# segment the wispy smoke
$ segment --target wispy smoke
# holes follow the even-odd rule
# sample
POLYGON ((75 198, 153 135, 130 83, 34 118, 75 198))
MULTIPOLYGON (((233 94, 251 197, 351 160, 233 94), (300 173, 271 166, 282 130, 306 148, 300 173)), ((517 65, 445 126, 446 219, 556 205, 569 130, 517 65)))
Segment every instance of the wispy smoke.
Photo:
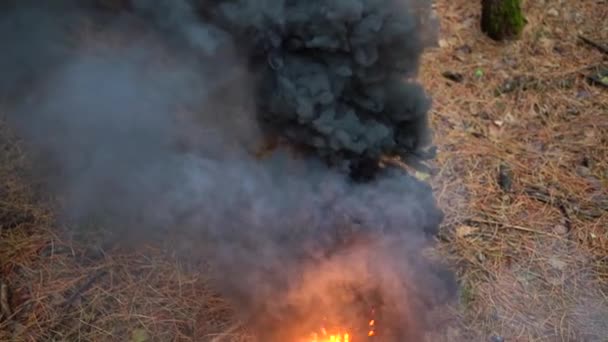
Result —
POLYGON ((215 267, 218 286, 241 308, 243 314, 265 318, 254 320, 257 326, 274 325, 286 317, 306 316, 315 307, 337 301, 325 291, 343 281, 363 290, 378 290, 391 313, 395 342, 418 331, 422 309, 443 298, 441 281, 419 254, 443 218, 428 186, 407 175, 388 172, 366 184, 356 184, 331 165, 376 159, 384 152, 415 153, 428 139, 426 116, 429 102, 419 85, 397 82, 402 72, 413 75, 422 46, 422 27, 409 2, 340 0, 329 5, 313 1, 218 1, 201 5, 183 1, 134 1, 130 2, 131 11, 107 12, 92 3, 66 1, 56 7, 25 2, 4 7, 0 15, 0 34, 6 52, 0 56, 0 69, 6 76, 0 86, 9 106, 8 117, 32 152, 37 171, 44 175, 63 206, 66 219, 76 225, 95 218, 111 230, 152 232, 177 230, 189 232, 215 267), (281 150, 263 161, 253 157, 253 149, 269 131, 313 148, 316 157, 297 160, 281 150))

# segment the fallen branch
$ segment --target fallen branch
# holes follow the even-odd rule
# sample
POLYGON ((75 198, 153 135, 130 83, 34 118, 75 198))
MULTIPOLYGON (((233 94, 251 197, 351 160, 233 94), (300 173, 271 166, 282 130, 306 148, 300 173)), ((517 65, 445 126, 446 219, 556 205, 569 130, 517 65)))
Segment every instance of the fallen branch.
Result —
POLYGON ((587 44, 595 48, 601 52, 608 55, 608 47, 607 47, 592 40, 581 35, 579 35, 578 38, 587 44))

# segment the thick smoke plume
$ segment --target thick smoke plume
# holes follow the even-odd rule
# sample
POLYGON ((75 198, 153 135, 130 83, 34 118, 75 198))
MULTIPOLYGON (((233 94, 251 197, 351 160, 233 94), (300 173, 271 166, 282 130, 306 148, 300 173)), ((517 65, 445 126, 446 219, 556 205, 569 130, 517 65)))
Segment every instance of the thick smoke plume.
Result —
POLYGON ((286 137, 291 141, 314 150, 315 154, 357 176, 362 166, 369 167, 383 155, 397 155, 407 159, 424 156, 423 148, 431 141, 426 121, 430 102, 420 85, 403 80, 416 74, 420 55, 430 32, 430 2, 418 1, 351 0, 326 2, 322 0, 306 1, 256 2, 242 0, 222 3, 218 8, 222 21, 233 32, 238 32, 248 50, 253 52, 253 65, 260 70, 260 84, 257 90, 258 111, 267 129, 286 137))
POLYGON ((366 315, 355 314, 369 293, 378 293, 387 313, 385 341, 401 341, 406 337, 416 338, 422 330, 424 310, 443 298, 443 280, 419 255, 443 217, 436 207, 430 187, 401 172, 386 171, 380 174, 375 166, 382 153, 417 157, 429 139, 427 116, 429 101, 418 84, 400 79, 415 75, 418 58, 424 45, 429 7, 426 1, 359 0, 313 1, 70 1, 47 3, 35 1, 6 2, 0 10, 0 39, 5 51, 0 57, 0 87, 8 120, 20 134, 36 162, 34 170, 43 176, 63 207, 64 219, 78 228, 92 220, 123 237, 126 232, 188 232, 193 248, 211 260, 217 285, 254 327, 271 334, 260 338, 265 342, 314 326, 318 308, 347 308, 329 314, 353 323, 366 315), (281 149, 265 159, 254 158, 255 149, 268 135, 281 137, 312 152, 299 159, 281 149), (356 183, 363 164, 372 170, 366 183, 356 183))

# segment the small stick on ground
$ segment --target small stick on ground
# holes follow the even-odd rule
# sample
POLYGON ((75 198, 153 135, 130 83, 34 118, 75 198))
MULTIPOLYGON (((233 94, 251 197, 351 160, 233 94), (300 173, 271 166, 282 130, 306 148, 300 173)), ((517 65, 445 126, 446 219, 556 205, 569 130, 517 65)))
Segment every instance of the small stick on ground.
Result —
POLYGON ((234 335, 234 332, 241 326, 240 322, 239 324, 236 324, 232 325, 229 329, 222 333, 218 334, 210 341, 212 342, 220 342, 226 338, 226 337, 234 335))
POLYGON ((76 299, 87 291, 96 281, 108 273, 106 270, 100 270, 94 274, 82 285, 65 301, 63 305, 66 309, 70 307, 76 299))
POLYGON ((52 325, 49 330, 52 336, 56 336, 56 328, 64 323, 68 316, 67 312, 76 300, 78 298, 90 289, 94 283, 102 277, 108 274, 107 270, 99 270, 92 275, 86 282, 76 289, 72 295, 65 300, 62 306, 62 313, 56 323, 52 325))
POLYGON ((12 315, 12 311, 10 307, 8 297, 9 295, 8 286, 4 281, 0 280, 0 318, 4 317, 5 319, 9 319, 12 315))
POLYGON ((581 35, 579 35, 578 38, 587 44, 595 48, 601 52, 608 55, 608 47, 607 47, 592 40, 581 35))
POLYGON ((556 235, 552 233, 542 231, 527 227, 520 226, 507 224, 495 221, 479 219, 468 219, 467 221, 471 223, 486 224, 496 225, 505 228, 510 229, 542 235, 548 236, 560 239, 564 239, 560 236, 556 235))

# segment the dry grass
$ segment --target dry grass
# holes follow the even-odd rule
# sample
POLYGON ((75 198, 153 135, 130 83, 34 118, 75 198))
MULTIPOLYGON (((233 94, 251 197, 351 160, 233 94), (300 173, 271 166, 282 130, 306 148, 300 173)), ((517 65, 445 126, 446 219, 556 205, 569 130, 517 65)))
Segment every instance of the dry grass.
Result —
POLYGON ((203 341, 210 341, 228 329, 233 316, 231 309, 223 299, 214 294, 204 276, 205 265, 188 265, 190 270, 181 265, 177 256, 167 254, 157 247, 143 245, 137 250, 120 250, 103 251, 88 244, 80 245, 61 240, 62 231, 56 224, 50 209, 34 200, 32 183, 26 183, 19 177, 27 168, 18 144, 5 130, 0 129, 0 241, 0 285, 10 290, 0 296, 0 341, 203 341))
MULTIPOLYGON (((501 44, 490 41, 479 32, 477 24, 480 11, 478 2, 437 0, 437 10, 442 22, 442 46, 426 54, 420 77, 434 97, 433 122, 440 151, 437 163, 441 171, 433 180, 437 196, 447 215, 442 235, 441 253, 452 262, 462 282, 460 307, 454 309, 462 320, 462 326, 450 330, 451 340, 486 340, 492 335, 503 336, 508 341, 596 341, 608 333, 608 173, 608 90, 587 84, 581 74, 589 67, 606 61, 600 52, 580 43, 576 37, 579 31, 597 40, 608 43, 607 1, 525 1, 529 23, 521 41, 501 44), (495 89, 517 76, 534 77, 527 87, 497 96, 495 89), (496 181, 501 163, 512 169, 512 191, 502 191, 496 181), (463 83, 451 83, 440 74, 447 70, 464 74, 463 83)), ((33 200, 33 185, 18 177, 27 167, 18 143, 4 131, 0 131, 0 280, 10 291, 7 305, 1 305, 0 341, 233 341, 244 337, 236 334, 231 308, 211 291, 203 271, 206 266, 184 267, 178 258, 153 245, 134 250, 103 251, 62 241, 51 210, 33 200)))

